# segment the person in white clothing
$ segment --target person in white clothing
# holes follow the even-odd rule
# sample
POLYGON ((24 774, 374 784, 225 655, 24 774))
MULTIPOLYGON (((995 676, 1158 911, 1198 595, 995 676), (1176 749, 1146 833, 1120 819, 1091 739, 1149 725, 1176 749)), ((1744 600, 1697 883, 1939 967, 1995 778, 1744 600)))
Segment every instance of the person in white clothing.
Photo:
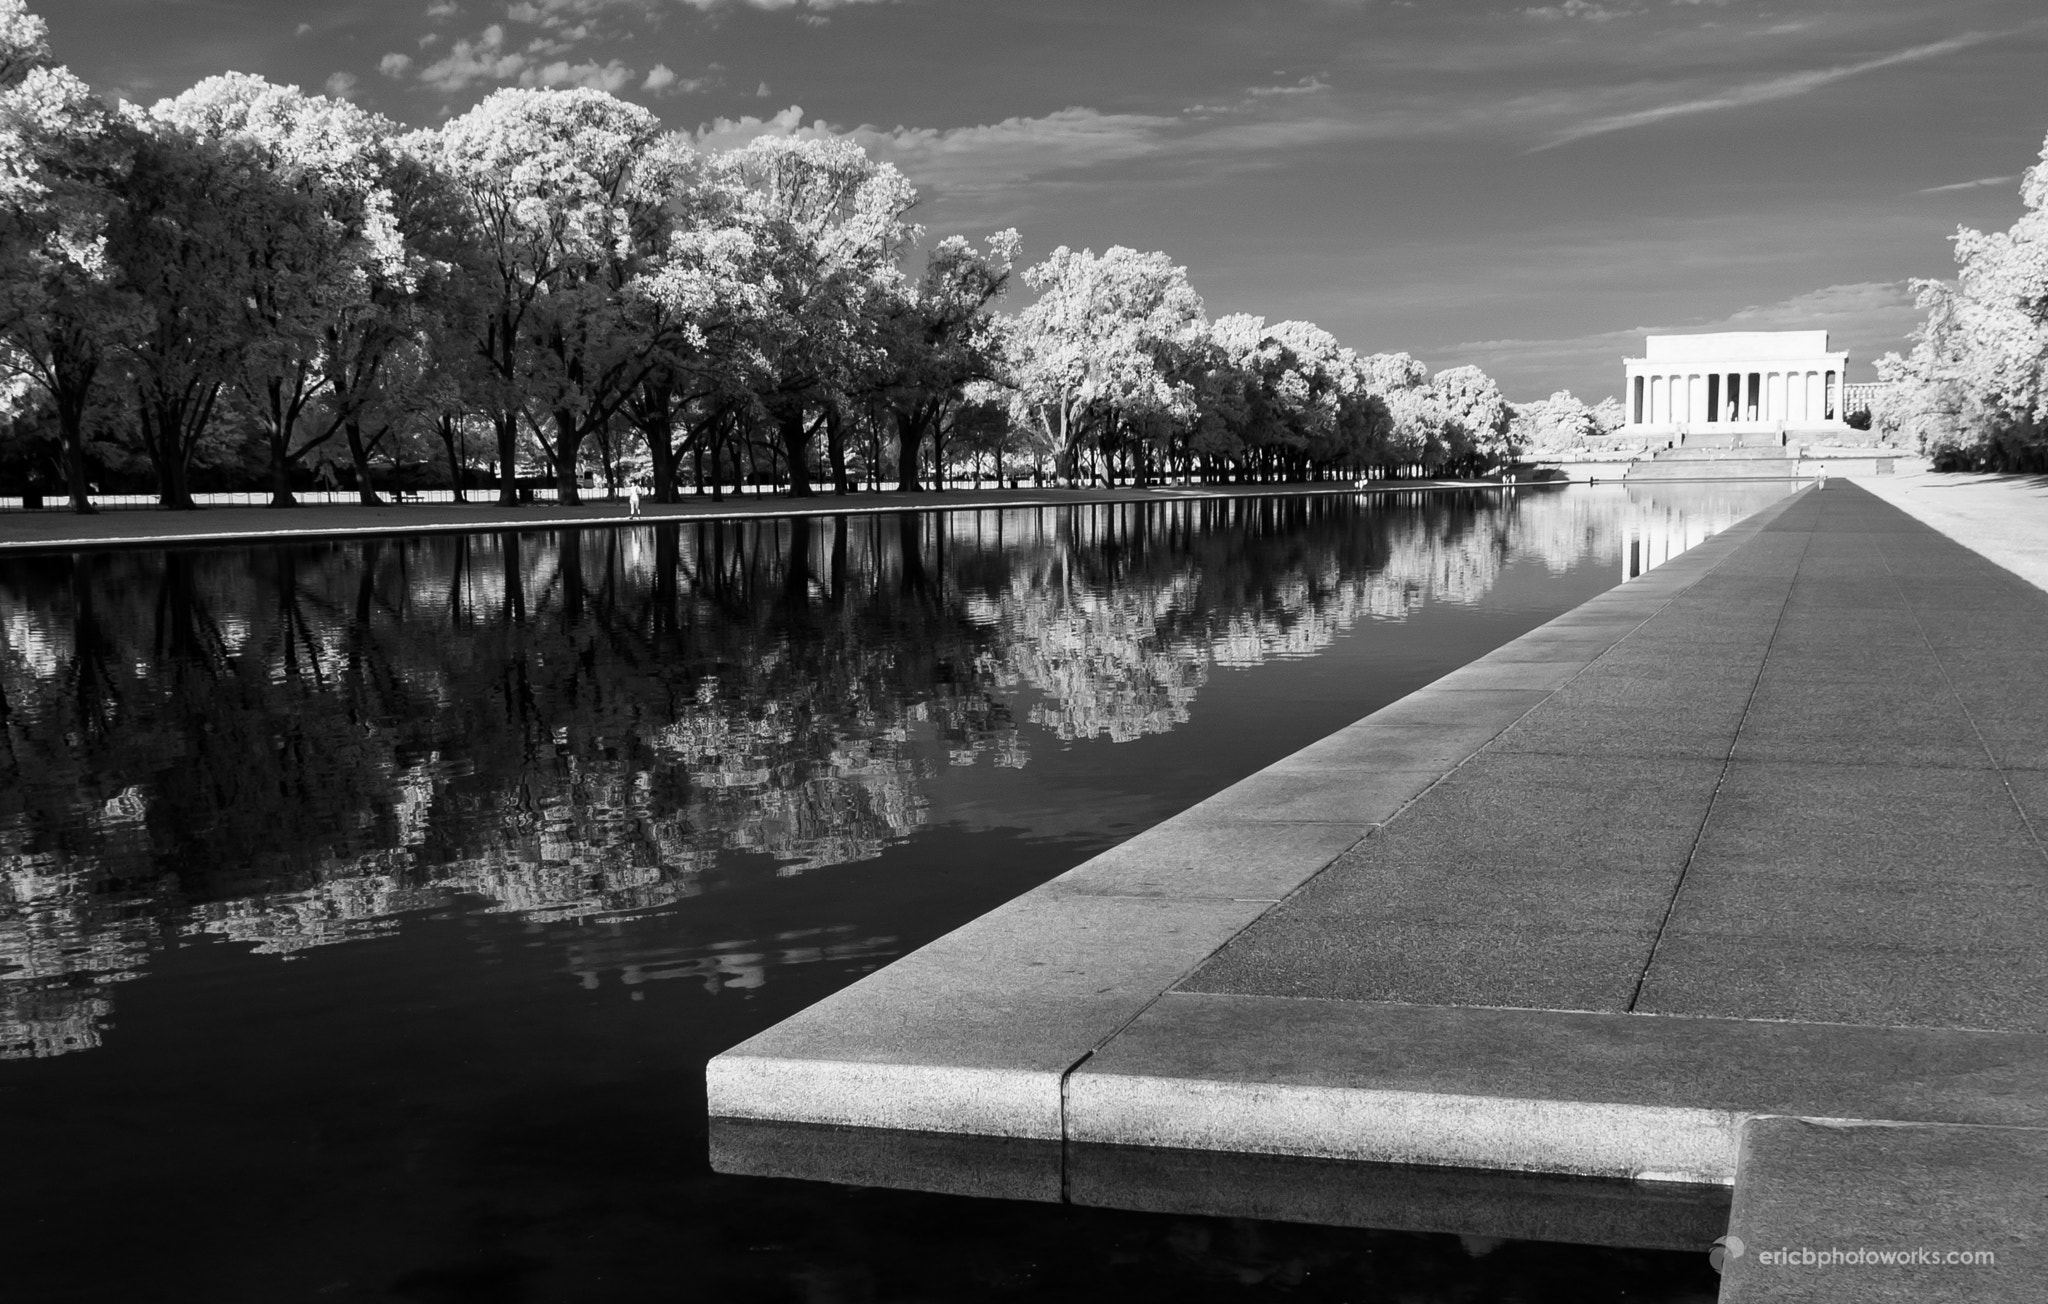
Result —
POLYGON ((1822 490, 1826 488, 1828 472, 1825 462, 1817 464, 1816 475, 1816 490, 1822 490))
POLYGON ((641 493, 638 481, 629 481, 627 493, 629 512, 629 517, 639 517, 641 513, 641 493))

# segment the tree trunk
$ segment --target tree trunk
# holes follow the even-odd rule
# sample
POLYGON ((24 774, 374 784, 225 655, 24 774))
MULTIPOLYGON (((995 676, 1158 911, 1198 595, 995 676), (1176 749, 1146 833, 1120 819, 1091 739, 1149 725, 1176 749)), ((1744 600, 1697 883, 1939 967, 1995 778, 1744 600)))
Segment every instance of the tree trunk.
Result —
POLYGON ((359 418, 352 415, 344 422, 345 438, 350 451, 359 501, 367 505, 379 505, 382 501, 375 490, 370 472, 369 448, 364 439, 359 418))
POLYGON ((164 459, 158 467, 161 505, 168 509, 185 511, 196 510, 196 505, 191 498, 187 468, 182 457, 172 454, 164 459))
POLYGON ((73 390, 67 385, 67 392, 59 394, 57 403, 60 429, 64 445, 68 488, 73 511, 79 514, 92 514, 98 510, 91 501, 83 443, 83 418, 89 380, 73 390))
POLYGON ((138 417, 145 449, 149 456, 158 481, 160 505, 169 510, 195 510, 190 494, 179 434, 180 415, 176 410, 156 407, 144 401, 138 404, 138 417))
POLYGON ((52 388, 65 455, 67 485, 73 512, 92 515, 97 510, 91 501, 83 443, 84 416, 89 404, 92 387, 100 364, 96 353, 77 336, 67 332, 59 332, 52 341, 51 366, 52 388))
POLYGON ((924 403, 916 403, 908 411, 896 404, 889 405, 898 429, 898 492, 921 492, 919 465, 921 447, 928 422, 928 417, 924 403))
POLYGON ((272 376, 265 385, 269 411, 264 414, 266 442, 269 450, 272 496, 269 506, 275 508, 293 507, 297 505, 290 486, 290 442, 294 411, 292 403, 285 397, 282 379, 272 376))
POLYGON ((436 428, 443 444, 450 472, 450 478, 454 502, 461 503, 467 502, 463 481, 466 469, 458 447, 460 435, 455 417, 449 413, 442 413, 437 417, 436 428))
POLYGON ((556 429, 556 484, 559 502, 565 505, 580 505, 581 501, 576 475, 576 468, 581 437, 581 430, 572 413, 564 409, 557 409, 554 414, 556 429))
POLYGON ((512 506, 518 504, 517 479, 517 446, 518 438, 517 415, 512 410, 502 409, 492 413, 497 443, 499 470, 499 505, 512 506))
POLYGON ((602 471, 604 475, 607 497, 613 500, 618 499, 622 483, 619 472, 617 450, 618 443, 617 432, 608 424, 599 433, 602 471))
POLYGON ((825 425, 827 437, 828 456, 833 477, 835 494, 843 497, 853 491, 847 468, 844 427, 842 414, 836 402, 828 402, 825 409, 825 425))
POLYGON ((801 403, 792 403, 776 413, 776 420, 788 466, 790 497, 815 496, 808 474, 807 459, 808 432, 805 425, 803 409, 801 403))
POLYGON ((270 452, 271 501, 266 505, 273 508, 287 508, 297 506, 290 482, 290 461, 284 436, 274 426, 265 432, 270 452))
POLYGON ((643 437, 648 447, 653 485, 652 499, 657 503, 669 504, 678 501, 676 481, 679 457, 673 442, 668 419, 665 415, 659 422, 652 422, 643 429, 643 437))

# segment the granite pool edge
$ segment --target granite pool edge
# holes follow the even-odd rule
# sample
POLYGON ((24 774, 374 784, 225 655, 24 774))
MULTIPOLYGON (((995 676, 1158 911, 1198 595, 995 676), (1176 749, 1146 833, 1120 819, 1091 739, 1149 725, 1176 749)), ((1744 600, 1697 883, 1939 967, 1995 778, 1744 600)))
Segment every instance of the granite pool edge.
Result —
MULTIPOLYGON (((1798 498, 1793 493, 1641 576, 1628 581, 1253 775, 713 1058, 706 1066, 707 1112, 714 1118, 1062 1142, 1070 1139, 1068 1077, 1186 975, 1295 889, 1459 766, 1754 537, 1798 498)), ((1731 1119, 1714 1119, 1708 1129, 1727 1137, 1731 1119)))

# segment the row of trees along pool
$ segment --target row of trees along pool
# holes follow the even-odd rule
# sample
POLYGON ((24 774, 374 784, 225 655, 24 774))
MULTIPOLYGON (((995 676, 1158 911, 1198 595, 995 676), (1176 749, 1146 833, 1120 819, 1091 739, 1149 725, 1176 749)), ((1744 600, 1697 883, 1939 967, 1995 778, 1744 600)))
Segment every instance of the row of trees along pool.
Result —
POLYGON ((580 484, 645 479, 657 500, 744 483, 918 488, 929 476, 1055 476, 1064 480, 1251 479, 1483 471, 1511 457, 1509 404, 1476 367, 1430 372, 1407 354, 1360 356, 1314 325, 1230 314, 1210 321, 1184 270, 1162 253, 1060 249, 1020 272, 1016 231, 922 246, 911 184, 844 138, 765 137, 730 152, 704 152, 643 109, 596 90, 504 90, 434 130, 410 130, 351 104, 234 73, 148 107, 109 107, 49 56, 42 23, 16 0, 0 0, 0 147, 5 169, 0 311, 13 416, 5 442, 20 487, 62 487, 82 509, 94 484, 154 488, 165 507, 191 506, 193 489, 266 487, 279 506, 309 486, 347 480, 369 501, 380 469, 417 485, 489 486, 511 503, 528 475, 576 502, 580 484), (1016 279, 1036 296, 1014 314, 995 310, 1016 279))

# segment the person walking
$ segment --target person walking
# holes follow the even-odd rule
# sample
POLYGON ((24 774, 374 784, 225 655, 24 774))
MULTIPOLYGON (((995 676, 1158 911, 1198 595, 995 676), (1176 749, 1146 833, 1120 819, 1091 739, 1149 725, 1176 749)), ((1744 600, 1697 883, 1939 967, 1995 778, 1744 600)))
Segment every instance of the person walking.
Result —
POLYGON ((628 482, 627 497, 630 517, 638 518, 641 514, 641 494, 639 482, 635 479, 628 482))
POLYGON ((1822 462, 1817 465, 1816 474, 1816 487, 1818 491, 1825 491, 1828 475, 1826 463, 1822 462))

